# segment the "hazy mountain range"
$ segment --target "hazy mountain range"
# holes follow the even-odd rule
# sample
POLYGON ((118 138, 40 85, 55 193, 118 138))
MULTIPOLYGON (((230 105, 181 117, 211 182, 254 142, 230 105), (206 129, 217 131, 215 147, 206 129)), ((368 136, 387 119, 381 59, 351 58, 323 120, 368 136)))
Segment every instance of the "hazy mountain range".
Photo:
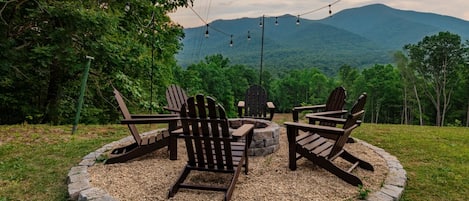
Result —
POLYGON ((262 49, 262 29, 259 25, 263 18, 245 18, 230 20, 216 20, 208 26, 209 38, 205 37, 207 26, 185 29, 184 48, 177 56, 179 64, 185 67, 193 63, 197 63, 204 59, 207 55, 220 54, 230 59, 232 64, 242 64, 258 68, 261 61, 261 51, 263 51, 262 63, 264 68, 289 69, 294 68, 317 67, 327 74, 333 75, 340 66, 345 64, 355 67, 363 68, 377 64, 385 64, 392 63, 392 56, 395 51, 400 50, 407 44, 414 44, 420 41, 426 36, 434 35, 442 31, 447 31, 460 35, 463 41, 469 40, 469 21, 447 16, 432 13, 398 10, 382 4, 375 4, 366 6, 344 10, 321 20, 309 20, 301 18, 298 25, 296 16, 288 15, 264 18, 264 44, 262 49))

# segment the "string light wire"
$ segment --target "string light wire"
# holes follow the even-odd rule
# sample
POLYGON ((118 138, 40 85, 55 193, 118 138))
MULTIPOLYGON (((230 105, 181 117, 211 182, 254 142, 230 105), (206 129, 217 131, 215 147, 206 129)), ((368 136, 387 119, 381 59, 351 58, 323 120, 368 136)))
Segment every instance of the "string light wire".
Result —
MULTIPOLYGON (((191 6, 188 6, 193 13, 206 25, 205 37, 209 37, 209 32, 208 30, 209 28, 222 34, 230 37, 230 46, 232 46, 233 34, 230 34, 223 31, 213 26, 209 26, 208 19, 209 12, 208 10, 207 12, 206 19, 204 19, 194 10, 193 5, 189 5, 191 6)), ((336 0, 336 1, 322 7, 299 14, 296 17, 296 24, 299 25, 300 23, 300 17, 303 16, 328 8, 329 8, 329 14, 331 17, 332 13, 331 6, 340 2, 342 0, 336 0)), ((275 16, 275 25, 278 25, 278 16, 275 16)), ((209 11, 211 4, 212 1, 210 0, 210 3, 208 7, 209 11)), ((261 21, 259 25, 260 27, 264 26, 261 21)), ((260 18, 269 17, 264 15, 260 18)), ((250 35, 249 34, 248 39, 250 39, 250 35)))

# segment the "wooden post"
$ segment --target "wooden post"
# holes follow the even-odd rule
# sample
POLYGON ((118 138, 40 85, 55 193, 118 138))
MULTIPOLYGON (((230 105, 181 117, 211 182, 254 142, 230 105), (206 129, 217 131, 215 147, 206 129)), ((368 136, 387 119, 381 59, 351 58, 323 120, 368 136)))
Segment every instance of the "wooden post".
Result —
POLYGON ((94 58, 90 56, 86 56, 86 59, 88 59, 88 61, 86 65, 82 76, 82 80, 81 84, 80 93, 77 105, 77 110, 73 126, 72 130, 72 134, 74 134, 77 128, 77 126, 79 121, 81 110, 83 105, 85 89, 90 67, 91 60, 94 60, 94 58))

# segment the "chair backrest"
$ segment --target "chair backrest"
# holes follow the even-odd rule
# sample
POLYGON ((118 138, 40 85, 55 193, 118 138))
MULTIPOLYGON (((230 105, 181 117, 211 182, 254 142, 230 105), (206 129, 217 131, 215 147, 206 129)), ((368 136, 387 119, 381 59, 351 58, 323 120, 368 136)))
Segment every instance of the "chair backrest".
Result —
POLYGON ((258 85, 253 85, 246 91, 245 98, 245 111, 244 116, 255 117, 266 117, 266 110, 267 96, 266 92, 264 88, 258 85))
POLYGON ((166 91, 166 99, 168 104, 168 108, 170 108, 172 109, 172 113, 177 113, 174 111, 179 111, 182 106, 186 101, 187 100, 187 96, 184 90, 180 87, 177 85, 173 84, 169 86, 168 87, 166 91))
POLYGON ((179 136, 185 139, 186 146, 188 157, 188 165, 195 166, 205 169, 233 170, 233 162, 230 142, 234 140, 229 132, 228 120, 224 108, 216 102, 213 98, 202 95, 198 95, 195 97, 191 97, 187 99, 187 103, 182 106, 180 115, 183 132, 184 133, 179 136))
MULTIPOLYGON (((343 110, 346 100, 346 91, 344 87, 336 87, 330 94, 326 102, 325 106, 324 111, 336 111, 343 110)), ((323 121, 319 121, 319 125, 335 127, 336 125, 335 123, 323 121)), ((339 118, 341 116, 339 115, 335 116, 331 116, 339 118)))
MULTIPOLYGON (((122 114, 125 119, 130 119, 132 118, 128 109, 123 99, 121 94, 117 89, 113 88, 115 98, 118 103, 120 110, 122 114)), ((142 140, 136 127, 134 124, 128 124, 128 127, 132 135, 137 143, 138 144, 140 145, 142 141, 142 140)))
POLYGON ((343 126, 344 131, 345 130, 344 134, 339 136, 339 137, 335 142, 329 155, 331 157, 335 156, 338 153, 342 150, 345 144, 346 144, 351 133, 358 125, 355 123, 363 116, 364 112, 364 110, 362 110, 355 113, 348 115, 347 119, 343 126))
POLYGON ((344 87, 336 87, 330 94, 327 100, 326 104, 325 111, 329 111, 342 110, 344 107, 346 99, 346 91, 344 87))
POLYGON ((364 107, 366 103, 367 94, 365 93, 366 92, 362 93, 354 104, 351 109, 350 114, 353 114, 358 112, 365 109, 364 108, 364 107))

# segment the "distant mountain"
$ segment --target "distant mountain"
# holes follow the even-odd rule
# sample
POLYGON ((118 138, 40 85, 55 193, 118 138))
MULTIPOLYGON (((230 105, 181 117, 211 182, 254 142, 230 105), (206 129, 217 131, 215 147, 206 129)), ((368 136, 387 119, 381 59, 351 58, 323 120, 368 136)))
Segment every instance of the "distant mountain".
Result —
POLYGON ((320 20, 314 20, 300 19, 300 24, 296 25, 296 17, 291 15, 284 15, 277 18, 269 17, 264 18, 264 43, 263 50, 261 50, 262 30, 259 25, 262 19, 256 18, 244 18, 232 20, 216 20, 208 26, 209 37, 205 39, 206 26, 185 29, 184 49, 176 56, 180 65, 185 66, 202 61, 206 56, 220 53, 230 59, 233 64, 242 64, 258 68, 261 60, 261 51, 263 51, 263 68, 288 69, 311 67, 319 67, 325 74, 334 75, 339 67, 345 64, 361 68, 379 64, 392 63, 392 54, 397 50, 401 50, 404 45, 422 40, 424 36, 433 35, 441 31, 448 31, 460 35, 463 40, 469 40, 469 22, 457 18, 428 13, 398 10, 381 4, 375 4, 367 6, 344 10, 330 17, 320 20), (230 48, 230 40, 234 44, 230 48), (274 25, 276 20, 279 25, 274 25))

